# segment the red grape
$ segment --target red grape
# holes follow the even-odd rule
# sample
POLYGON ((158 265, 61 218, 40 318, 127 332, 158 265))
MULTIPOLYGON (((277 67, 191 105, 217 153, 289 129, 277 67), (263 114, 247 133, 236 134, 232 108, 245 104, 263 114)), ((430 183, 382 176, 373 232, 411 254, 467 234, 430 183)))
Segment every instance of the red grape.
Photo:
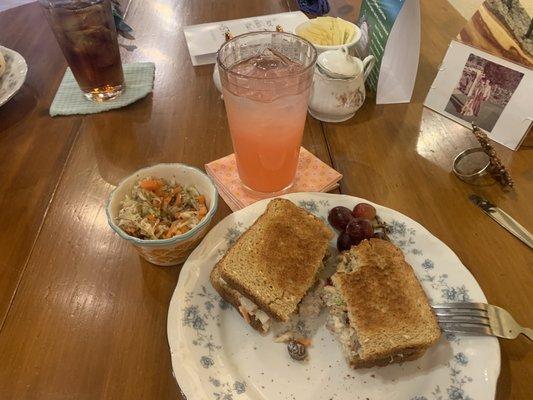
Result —
POLYGON ((348 224, 353 218, 351 211, 347 207, 338 206, 333 208, 329 212, 328 217, 328 221, 332 227, 340 231, 345 230, 348 224))
POLYGON ((356 218, 350 221, 346 227, 346 232, 351 238, 354 242, 354 244, 359 244, 363 240, 372 238, 374 234, 374 230, 372 224, 369 220, 361 218, 356 218))
POLYGON ((343 251, 348 250, 355 244, 351 237, 345 232, 343 232, 338 236, 337 243, 337 248, 339 252, 343 251))
POLYGON ((367 203, 359 203, 353 208, 352 215, 356 218, 362 218, 370 220, 374 219, 376 215, 376 209, 371 205, 367 203))

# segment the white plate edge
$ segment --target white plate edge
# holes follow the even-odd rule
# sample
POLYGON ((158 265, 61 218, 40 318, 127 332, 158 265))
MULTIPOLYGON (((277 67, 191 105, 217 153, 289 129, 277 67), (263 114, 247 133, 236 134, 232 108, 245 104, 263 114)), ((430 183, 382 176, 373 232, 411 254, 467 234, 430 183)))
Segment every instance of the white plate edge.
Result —
MULTIPOLYGON (((22 61, 22 72, 23 76, 21 81, 19 85, 15 86, 11 93, 9 93, 5 99, 0 99, 0 107, 6 103, 19 91, 26 80, 28 71, 28 67, 27 63, 25 59, 21 54, 16 51, 4 46, 0 45, 0 49, 4 52, 12 54, 14 57, 19 59, 19 61, 22 61)), ((5 73, 9 72, 6 69, 5 73)))
MULTIPOLYGON (((170 301, 167 322, 167 339, 171 355, 172 373, 181 392, 188 399, 195 399, 196 388, 202 385, 197 375, 177 359, 172 350, 178 348, 179 326, 180 318, 178 313, 180 289, 183 289, 193 270, 195 262, 188 262, 200 253, 202 243, 221 230, 223 223, 242 213, 253 211, 257 208, 266 208, 266 204, 272 199, 261 200, 231 214, 222 219, 207 234, 185 262, 182 267, 175 290, 170 301)), ((487 301, 485 294, 476 279, 455 253, 444 242, 434 235, 426 228, 408 216, 400 212, 359 197, 342 194, 334 194, 318 192, 298 192, 279 196, 294 201, 298 201, 300 197, 321 197, 328 200, 340 197, 358 202, 366 202, 380 208, 389 210, 402 216, 419 229, 427 233, 440 244, 446 252, 460 264, 478 286, 483 297, 482 301, 487 301)), ((490 389, 491 399, 495 399, 498 379, 501 369, 501 348, 497 338, 492 338, 497 347, 495 368, 490 377, 494 383, 490 389)))

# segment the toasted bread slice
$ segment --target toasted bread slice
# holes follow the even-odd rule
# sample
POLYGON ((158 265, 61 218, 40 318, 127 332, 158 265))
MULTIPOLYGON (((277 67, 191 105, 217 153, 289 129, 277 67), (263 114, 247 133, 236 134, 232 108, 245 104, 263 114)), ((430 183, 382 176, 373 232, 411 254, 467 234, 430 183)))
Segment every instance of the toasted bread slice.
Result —
POLYGON ((399 362, 420 357, 425 351, 439 339, 441 333, 435 316, 430 307, 426 295, 411 266, 406 262, 402 251, 390 242, 379 239, 369 239, 341 255, 338 270, 332 277, 332 282, 346 303, 350 326, 355 330, 358 341, 357 356, 348 359, 354 367, 364 367, 376 365, 384 365, 394 362, 399 362))
POLYGON ((268 329, 263 326, 262 322, 253 315, 248 314, 244 315, 241 306, 240 300, 240 296, 239 292, 231 287, 221 280, 219 264, 217 264, 213 269, 210 275, 210 281, 212 285, 222 298, 232 305, 251 326, 256 330, 263 333, 268 329))
POLYGON ((358 356, 354 356, 353 358, 347 360, 349 364, 352 368, 369 368, 379 366, 386 366, 393 363, 399 363, 407 361, 411 361, 420 358, 424 353, 425 355, 426 348, 423 348, 397 354, 381 359, 363 360, 358 356))
POLYGON ((313 284, 333 234, 320 219, 285 199, 274 199, 269 203, 265 212, 256 221, 237 241, 216 266, 220 271, 220 275, 229 286, 259 306, 259 308, 275 319, 285 321, 296 311, 298 304, 313 284))

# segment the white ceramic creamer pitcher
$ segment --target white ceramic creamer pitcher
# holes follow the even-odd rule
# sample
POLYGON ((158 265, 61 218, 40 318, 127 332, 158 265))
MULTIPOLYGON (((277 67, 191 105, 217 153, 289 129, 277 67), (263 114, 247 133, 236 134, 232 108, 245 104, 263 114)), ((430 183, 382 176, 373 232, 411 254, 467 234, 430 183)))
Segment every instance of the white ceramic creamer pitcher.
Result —
POLYGON ((346 47, 336 50, 331 50, 321 53, 318 57, 314 75, 314 79, 310 94, 309 113, 318 120, 329 122, 342 122, 354 116, 356 112, 362 105, 365 99, 365 80, 375 64, 375 58, 371 55, 367 56, 363 61, 350 55, 346 47))

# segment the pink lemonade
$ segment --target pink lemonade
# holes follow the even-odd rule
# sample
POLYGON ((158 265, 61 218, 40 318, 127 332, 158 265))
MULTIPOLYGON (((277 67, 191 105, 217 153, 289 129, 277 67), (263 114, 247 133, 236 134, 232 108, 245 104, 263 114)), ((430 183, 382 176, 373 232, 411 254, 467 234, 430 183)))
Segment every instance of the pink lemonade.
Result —
POLYGON ((240 178, 246 186, 260 192, 277 192, 291 186, 295 176, 307 110, 307 102, 309 90, 300 94, 285 97, 258 107, 255 101, 224 92, 226 107, 237 164, 240 178))
POLYGON ((230 67, 226 84, 222 84, 225 105, 240 178, 245 186, 257 192, 270 193, 279 192, 290 187, 293 183, 298 163, 299 153, 306 117, 311 80, 308 75, 302 76, 303 66, 296 62, 273 50, 267 49, 260 54, 241 61, 230 67), (246 85, 238 85, 242 79, 246 79, 246 85))

